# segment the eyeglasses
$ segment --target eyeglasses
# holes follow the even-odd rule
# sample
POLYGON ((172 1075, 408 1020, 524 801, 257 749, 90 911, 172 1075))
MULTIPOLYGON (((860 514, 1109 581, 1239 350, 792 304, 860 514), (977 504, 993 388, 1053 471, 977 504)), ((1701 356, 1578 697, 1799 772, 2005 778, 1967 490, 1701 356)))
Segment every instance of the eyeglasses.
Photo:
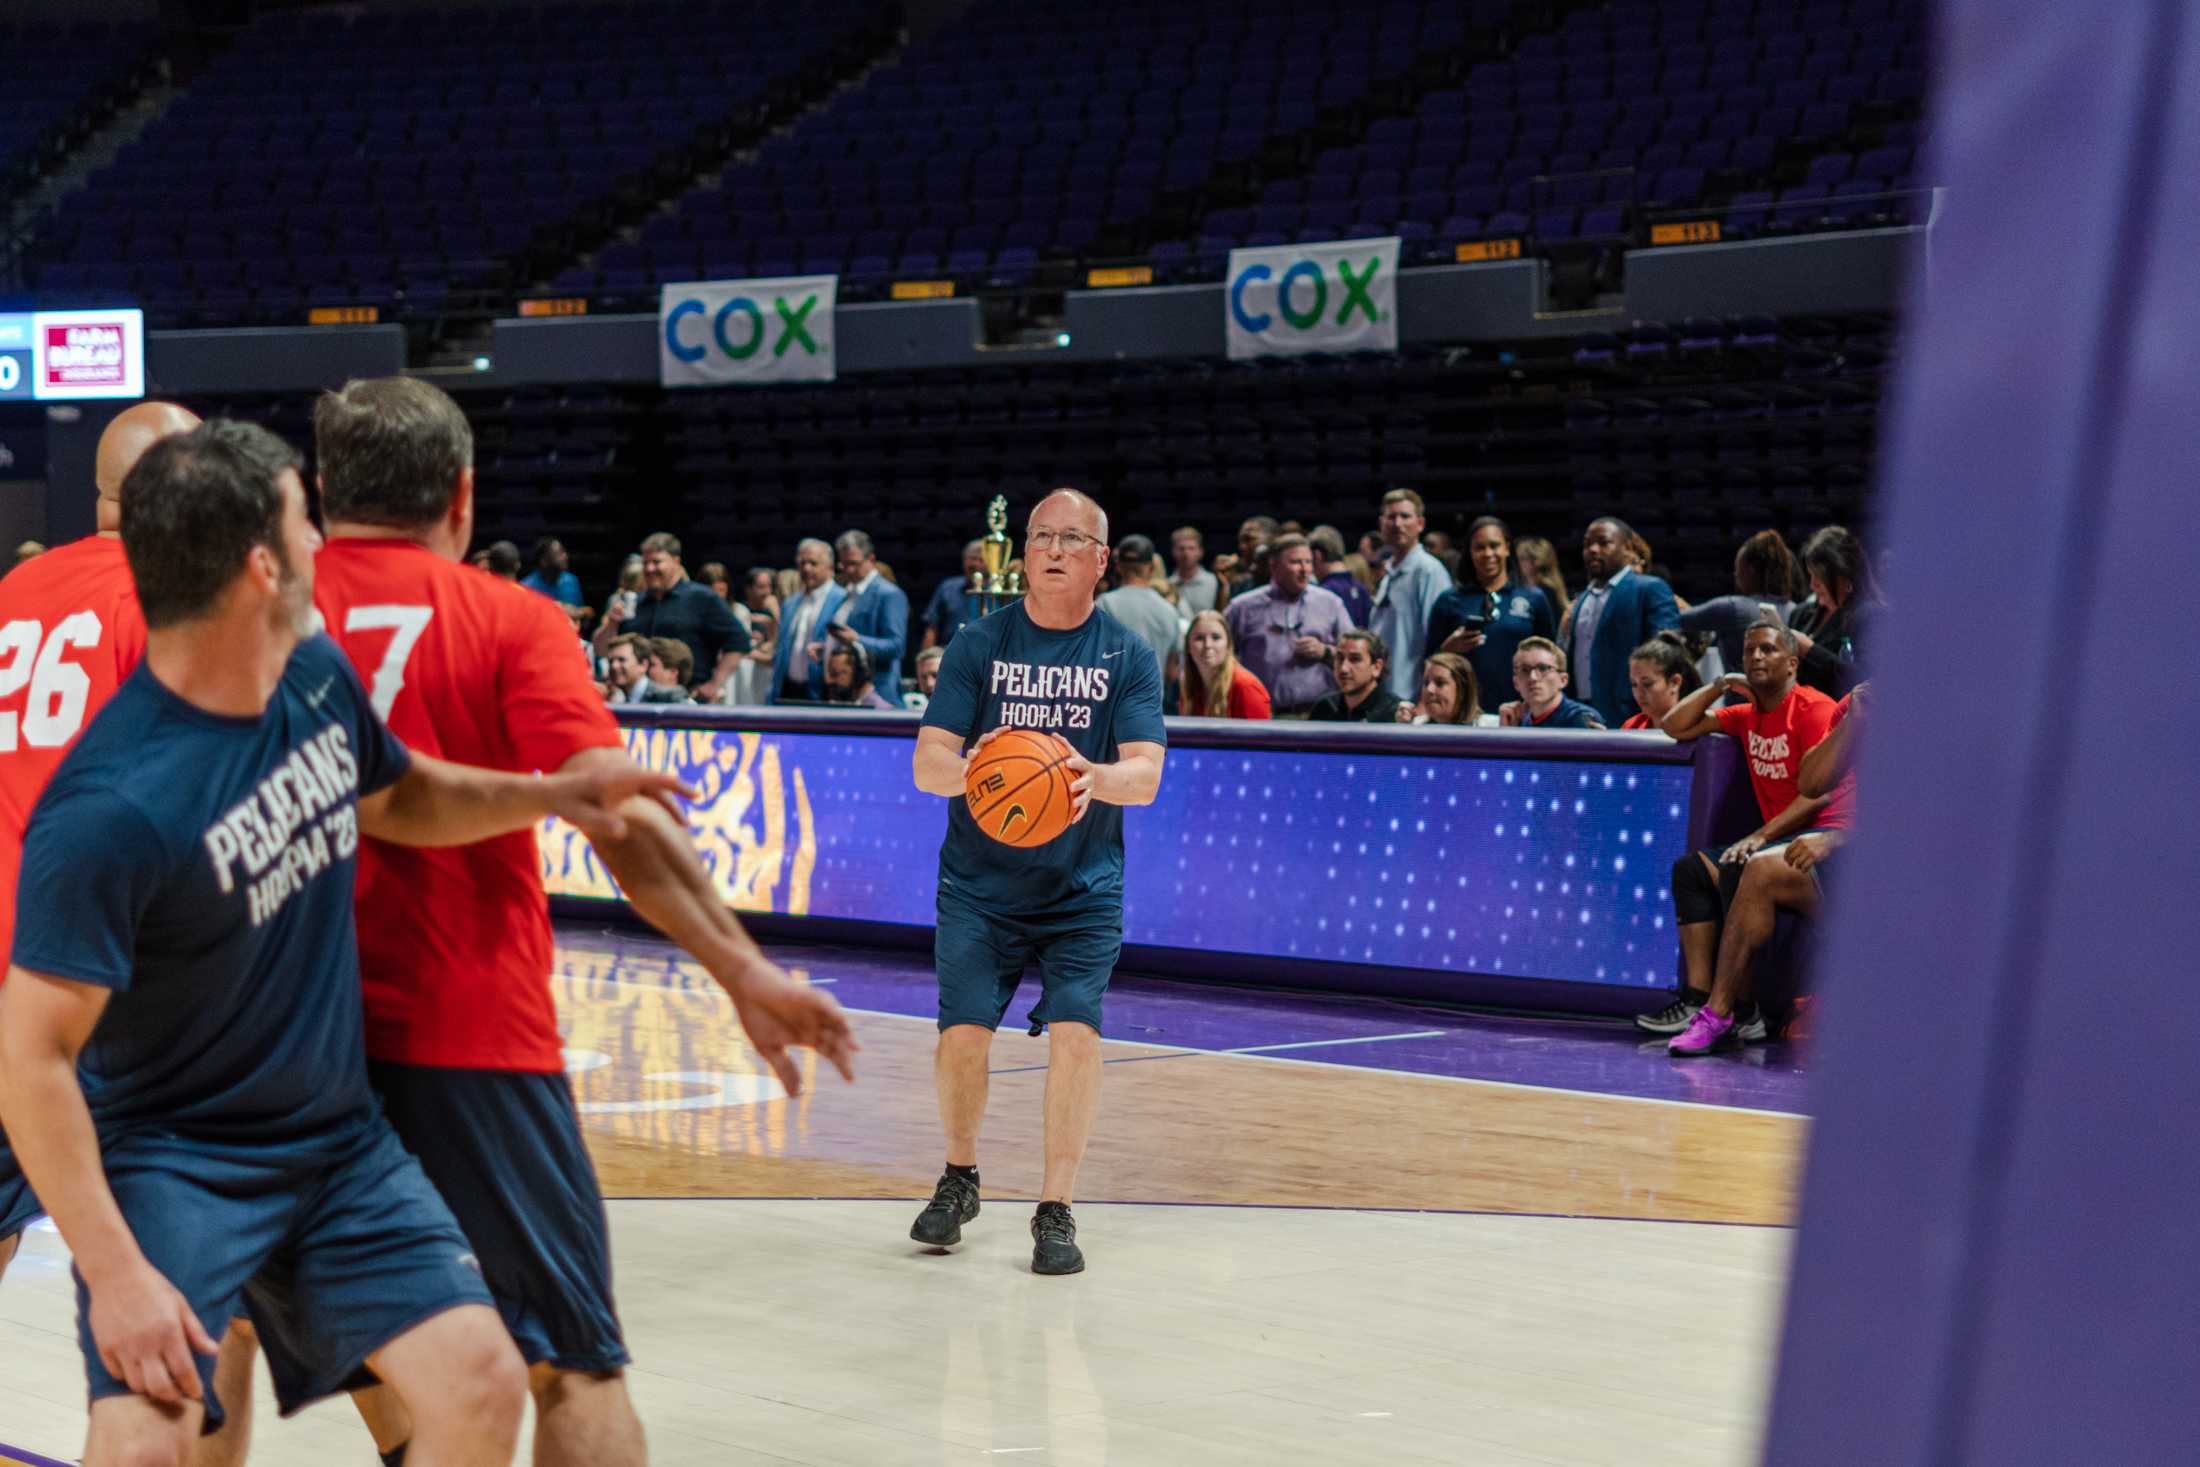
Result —
POLYGON ((1559 676, 1560 670, 1556 664, 1547 663, 1515 665, 1515 676, 1539 677, 1544 676, 1559 676))
POLYGON ((1029 551, 1044 552, 1058 547, 1065 553, 1075 555, 1100 544, 1097 538, 1073 530, 1055 531, 1044 529, 1027 531, 1026 542, 1029 551))

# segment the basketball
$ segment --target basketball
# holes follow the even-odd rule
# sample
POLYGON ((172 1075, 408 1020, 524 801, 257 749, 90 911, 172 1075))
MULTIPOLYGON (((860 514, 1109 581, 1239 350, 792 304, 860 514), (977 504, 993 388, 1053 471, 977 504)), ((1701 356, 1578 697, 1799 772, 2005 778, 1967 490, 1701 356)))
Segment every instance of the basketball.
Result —
POLYGON ((984 834, 1004 844, 1022 848, 1038 847, 1055 839, 1068 827, 1073 812, 1072 773, 1066 764, 1068 748, 1055 738, 1027 730, 1012 730, 989 742, 971 757, 966 776, 966 805, 984 834))

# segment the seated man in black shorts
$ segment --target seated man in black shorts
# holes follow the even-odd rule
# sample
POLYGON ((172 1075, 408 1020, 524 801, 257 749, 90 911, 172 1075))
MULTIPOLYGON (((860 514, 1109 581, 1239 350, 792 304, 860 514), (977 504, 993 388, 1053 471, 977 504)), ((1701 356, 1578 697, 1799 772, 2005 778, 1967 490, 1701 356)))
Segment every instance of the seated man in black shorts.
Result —
POLYGON ((1635 1021, 1646 1032, 1674 1036, 1673 1053, 1694 1054, 1763 1040, 1766 1029, 1753 1008, 1727 1012, 1709 1008, 1721 932, 1751 858, 1778 851, 1794 836, 1812 829, 1845 828, 1850 821, 1845 789, 1823 797, 1803 796, 1797 788, 1802 754, 1822 742, 1835 717, 1833 700, 1797 682, 1798 647, 1791 631, 1768 621, 1745 633, 1744 673, 1731 674, 1683 699, 1662 720, 1663 731, 1681 743, 1721 732, 1741 741, 1763 823, 1753 832, 1721 850, 1690 853, 1674 863, 1671 888, 1685 973, 1684 988, 1671 1002, 1635 1021), (1718 708, 1719 700, 1733 693, 1747 694, 1745 701, 1718 708))
MULTIPOLYGON (((1750 859, 1743 867, 1720 930, 1714 981, 1705 1012, 1724 1019, 1753 1008, 1756 960, 1772 940, 1779 911, 1786 910, 1815 922, 1820 913, 1829 858, 1850 839, 1849 825, 1823 825, 1750 859)), ((1848 774, 1855 733, 1862 720, 1854 716, 1853 698, 1844 698, 1835 706, 1833 730, 1803 756, 1798 777, 1802 799, 1826 799, 1838 793, 1844 809, 1853 807, 1853 787, 1848 774)), ((1696 1025, 1669 1043, 1668 1052, 1677 1057, 1699 1057, 1719 1046, 1699 1044, 1696 1025)))

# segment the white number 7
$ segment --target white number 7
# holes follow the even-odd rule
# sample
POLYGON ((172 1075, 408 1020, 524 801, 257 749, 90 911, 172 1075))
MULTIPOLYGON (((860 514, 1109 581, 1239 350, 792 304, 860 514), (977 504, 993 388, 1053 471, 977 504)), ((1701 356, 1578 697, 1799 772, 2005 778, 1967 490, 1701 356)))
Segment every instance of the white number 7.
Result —
POLYGON ((375 673, 370 690, 372 704, 378 716, 386 721, 404 684, 406 664, 414 647, 433 616, 433 609, 425 606, 377 605, 352 607, 347 613, 344 626, 345 632, 387 630, 394 633, 382 661, 375 673))

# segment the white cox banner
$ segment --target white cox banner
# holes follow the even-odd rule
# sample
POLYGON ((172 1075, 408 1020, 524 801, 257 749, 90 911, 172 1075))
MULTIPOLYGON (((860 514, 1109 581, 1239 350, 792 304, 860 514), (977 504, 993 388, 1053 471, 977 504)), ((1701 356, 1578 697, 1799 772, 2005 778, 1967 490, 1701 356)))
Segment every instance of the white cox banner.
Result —
POLYGON ((1309 352, 1394 351, 1398 345, 1395 281, 1401 240, 1395 237, 1317 244, 1238 249, 1230 252, 1225 297, 1228 356, 1234 359, 1309 352))
POLYGON ((796 381, 832 380, 836 376, 834 330, 837 276, 811 276, 663 285, 660 302, 660 383, 666 387, 696 387, 796 381))

